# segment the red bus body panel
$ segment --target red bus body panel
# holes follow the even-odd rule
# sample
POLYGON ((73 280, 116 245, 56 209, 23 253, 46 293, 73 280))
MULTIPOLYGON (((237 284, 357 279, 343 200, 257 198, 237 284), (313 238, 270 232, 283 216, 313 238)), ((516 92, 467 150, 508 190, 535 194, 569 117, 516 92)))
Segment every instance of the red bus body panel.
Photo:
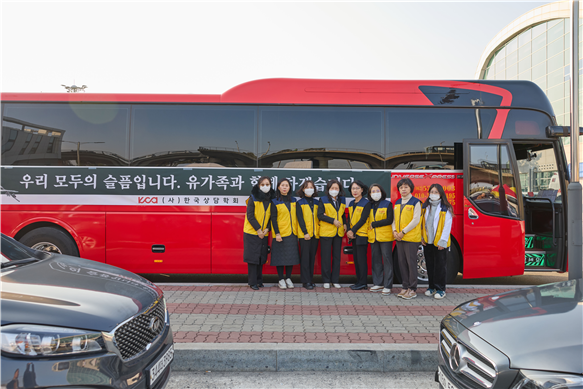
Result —
POLYGON ((91 212, 83 210, 77 210, 78 206, 68 206, 55 211, 54 206, 35 206, 40 210, 26 211, 18 210, 19 206, 2 205, 1 229, 3 233, 13 237, 24 228, 35 223, 52 223, 66 230, 74 239, 78 247, 80 256, 100 262, 106 262, 106 238, 105 234, 106 224, 106 216, 105 212, 91 212))

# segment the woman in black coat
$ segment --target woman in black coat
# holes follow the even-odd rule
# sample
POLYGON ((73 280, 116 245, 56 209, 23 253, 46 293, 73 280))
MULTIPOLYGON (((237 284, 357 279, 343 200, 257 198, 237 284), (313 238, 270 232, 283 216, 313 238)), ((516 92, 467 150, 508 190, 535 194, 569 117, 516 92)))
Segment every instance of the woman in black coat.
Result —
POLYGON ((248 283, 253 290, 257 290, 263 286, 262 269, 267 260, 269 225, 272 207, 270 202, 276 193, 271 188, 271 182, 269 177, 263 176, 258 180, 257 184, 253 187, 251 195, 247 201, 247 208, 244 226, 244 260, 248 265, 248 283))
POLYGON ((298 246, 297 231, 296 199, 291 196, 291 184, 289 180, 284 177, 278 184, 275 197, 272 201, 271 220, 273 233, 271 259, 270 265, 276 266, 279 277, 279 281, 278 285, 280 289, 291 289, 295 287, 291 279, 293 266, 300 263, 298 246))

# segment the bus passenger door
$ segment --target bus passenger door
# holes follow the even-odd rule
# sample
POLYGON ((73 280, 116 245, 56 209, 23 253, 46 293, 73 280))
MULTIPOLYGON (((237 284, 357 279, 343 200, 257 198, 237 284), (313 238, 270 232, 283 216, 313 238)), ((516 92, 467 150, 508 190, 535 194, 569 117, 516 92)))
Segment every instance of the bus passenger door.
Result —
POLYGON ((463 223, 464 227, 463 278, 477 278, 519 275, 524 273, 525 249, 525 228, 520 183, 514 150, 510 141, 504 140, 464 140, 464 200, 463 223))

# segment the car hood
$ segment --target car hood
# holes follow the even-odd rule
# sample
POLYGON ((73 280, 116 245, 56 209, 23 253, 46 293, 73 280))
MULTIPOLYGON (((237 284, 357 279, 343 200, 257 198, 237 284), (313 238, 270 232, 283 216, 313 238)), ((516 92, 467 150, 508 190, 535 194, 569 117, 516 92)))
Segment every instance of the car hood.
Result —
POLYGON ((583 374, 583 307, 582 288, 583 280, 579 279, 518 290, 472 300, 457 307, 450 315, 469 330, 505 354, 510 359, 510 367, 520 369, 543 370, 583 374))
POLYGON ((132 273, 112 266, 80 258, 61 255, 53 255, 46 259, 22 266, 2 269, 2 289, 1 319, 2 325, 21 323, 69 327, 110 332, 120 323, 137 314, 144 311, 162 296, 162 291, 156 286, 143 278, 132 273))

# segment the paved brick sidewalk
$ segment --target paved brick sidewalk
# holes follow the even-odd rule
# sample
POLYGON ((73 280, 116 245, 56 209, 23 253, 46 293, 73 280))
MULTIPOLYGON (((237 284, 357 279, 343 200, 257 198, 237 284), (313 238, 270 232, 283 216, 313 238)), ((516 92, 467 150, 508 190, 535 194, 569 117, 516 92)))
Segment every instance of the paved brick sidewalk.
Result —
POLYGON ((440 320, 456 306, 465 301, 486 295, 503 292, 512 289, 449 287, 445 300, 437 300, 424 296, 425 288, 419 288, 417 298, 410 300, 399 299, 396 295, 400 289, 395 288, 392 295, 385 296, 367 291, 353 291, 346 287, 339 289, 326 289, 318 287, 311 291, 301 288, 282 290, 270 284, 258 291, 253 291, 245 285, 216 285, 204 286, 159 284, 164 291, 171 316, 171 324, 174 332, 175 342, 192 343, 437 343, 440 320))

